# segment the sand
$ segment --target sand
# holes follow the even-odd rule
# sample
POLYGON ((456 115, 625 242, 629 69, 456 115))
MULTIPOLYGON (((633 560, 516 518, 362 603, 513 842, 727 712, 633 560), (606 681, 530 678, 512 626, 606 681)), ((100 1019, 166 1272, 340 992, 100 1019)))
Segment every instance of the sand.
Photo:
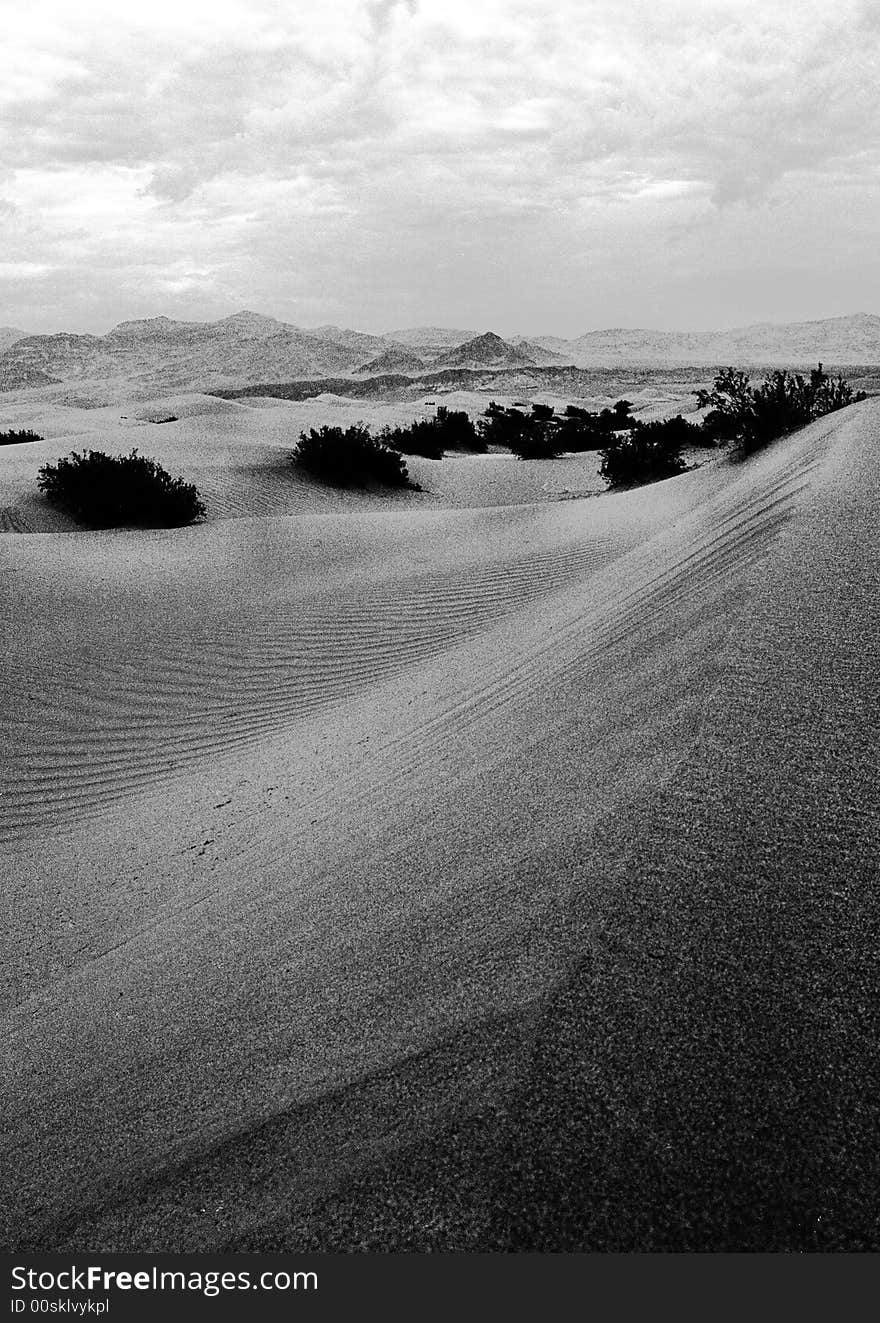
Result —
MULTIPOLYGON (((0 539, 6 672, 3 701, 3 1100, 4 1240, 18 1249, 771 1249, 877 1248, 877 839, 877 405, 870 401, 809 427, 741 466, 719 462, 639 492, 560 501, 544 466, 501 500, 476 504, 492 476, 518 464, 495 455, 443 461, 436 494, 350 497, 256 473, 285 445, 293 406, 225 409, 129 428, 214 483, 205 526, 143 533, 9 532, 0 539)), ((1 503, 21 512, 28 458, 15 446, 1 503)))

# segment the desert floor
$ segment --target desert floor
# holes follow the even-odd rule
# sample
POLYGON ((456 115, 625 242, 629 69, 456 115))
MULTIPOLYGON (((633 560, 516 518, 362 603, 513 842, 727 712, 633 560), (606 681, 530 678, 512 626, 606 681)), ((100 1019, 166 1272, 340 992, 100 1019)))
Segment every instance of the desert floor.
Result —
POLYGON ((880 648, 880 403, 870 400, 810 426, 743 464, 717 458, 674 480, 619 495, 602 495, 593 455, 527 465, 502 454, 410 462, 424 493, 339 494, 293 476, 285 458, 300 426, 375 416, 362 402, 228 402, 192 396, 119 410, 10 407, 6 424, 37 426, 46 441, 0 449, 0 614, 4 628, 2 697, 2 1091, 0 1240, 17 1249, 880 1249, 878 652, 880 648), (36 467, 75 447, 128 450, 135 445, 202 489, 209 521, 186 530, 79 532, 35 495, 36 467))

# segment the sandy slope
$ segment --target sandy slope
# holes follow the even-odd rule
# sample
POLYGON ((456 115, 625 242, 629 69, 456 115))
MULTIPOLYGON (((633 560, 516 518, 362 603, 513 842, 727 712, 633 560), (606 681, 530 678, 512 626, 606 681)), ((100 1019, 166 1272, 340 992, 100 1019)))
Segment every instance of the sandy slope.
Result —
POLYGON ((445 511, 422 508, 240 519, 173 533, 5 536, 0 581, 9 633, 2 733, 9 772, 0 820, 8 862, 4 891, 3 1140, 8 1244, 51 1247, 766 1248, 878 1247, 877 818, 877 407, 870 402, 809 428, 738 469, 716 465, 625 497, 445 511))
MULTIPOLYGON (((209 521, 252 516, 387 510, 392 504, 408 508, 481 508, 567 498, 603 492, 596 454, 564 456, 552 464, 516 461, 510 454, 450 455, 441 463, 408 456, 407 463, 412 479, 424 489, 420 494, 340 492, 303 479, 290 469, 288 458, 302 430, 326 424, 346 427, 362 422, 378 433, 384 426, 410 423, 414 417, 432 417, 438 404, 478 416, 486 409, 488 395, 453 390, 401 405, 324 395, 301 403, 260 397, 231 402, 196 392, 98 409, 68 407, 31 391, 0 398, 0 429, 27 426, 45 438, 43 442, 0 447, 0 532, 74 532, 74 522, 45 503, 35 485, 40 466, 74 450, 99 449, 109 453, 126 453, 135 448, 196 485, 205 502, 209 521)), ((692 400, 653 388, 630 392, 635 414, 646 419, 687 411, 692 400)), ((567 399, 540 392, 531 398, 564 409, 567 399)), ((603 408, 612 401, 605 397, 581 401, 590 408, 603 408)), ((704 462, 707 452, 697 452, 691 461, 704 462)), ((498 396, 500 403, 511 404, 514 397, 498 396)))
MULTIPOLYGON (((241 403, 200 395, 185 395, 122 408, 74 409, 56 405, 8 407, 0 426, 29 426, 46 438, 41 442, 2 447, 0 458, 0 532, 73 532, 75 523, 46 504, 35 485, 40 466, 74 450, 99 449, 109 453, 126 453, 135 448, 196 485, 206 505, 208 520, 321 512, 386 511, 390 508, 471 508, 526 503, 603 491, 595 453, 565 457, 550 466, 538 461, 522 462, 507 454, 449 456, 443 463, 408 456, 410 477, 424 489, 421 493, 343 492, 306 480, 290 468, 289 456, 302 430, 328 423, 346 427, 362 421, 378 432, 384 426, 435 414, 434 404, 389 405, 328 397, 297 403, 257 398, 241 403)), ((459 393, 449 407, 469 407, 477 414, 485 407, 485 398, 459 393)))

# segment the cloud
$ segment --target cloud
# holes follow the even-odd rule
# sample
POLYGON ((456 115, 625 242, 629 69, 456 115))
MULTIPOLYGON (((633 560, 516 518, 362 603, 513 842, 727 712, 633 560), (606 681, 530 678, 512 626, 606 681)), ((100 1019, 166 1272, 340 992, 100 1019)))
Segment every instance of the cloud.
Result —
MULTIPOLYGON (((58 316, 95 316, 96 303, 84 273, 116 256, 120 295, 99 301, 111 317, 133 287, 190 314, 230 311, 227 300, 250 304, 257 289, 285 316, 319 307, 344 320, 378 318, 391 303, 429 297, 430 272, 444 272, 451 319, 479 298, 516 324, 514 270, 545 294, 548 326, 559 287, 577 292, 586 310, 635 267, 659 289, 670 261, 700 263, 705 234, 714 235, 722 262, 748 262, 744 234, 771 251, 780 245, 783 216, 800 232, 792 198, 808 210, 814 235, 855 223, 839 208, 840 191, 877 187, 876 7, 860 1, 774 0, 551 0, 539 6, 519 0, 333 0, 294 8, 280 0, 164 0, 136 9, 103 0, 36 0, 12 13, 0 57, 0 150, 9 228, 7 258, 71 272, 60 284, 58 316), (77 314, 76 270, 84 290, 77 314)), ((865 244, 860 229, 825 246, 856 261, 865 244)))
POLYGON ((0 261, 0 281, 27 281, 41 278, 49 274, 50 268, 45 264, 21 261, 11 262, 0 261))

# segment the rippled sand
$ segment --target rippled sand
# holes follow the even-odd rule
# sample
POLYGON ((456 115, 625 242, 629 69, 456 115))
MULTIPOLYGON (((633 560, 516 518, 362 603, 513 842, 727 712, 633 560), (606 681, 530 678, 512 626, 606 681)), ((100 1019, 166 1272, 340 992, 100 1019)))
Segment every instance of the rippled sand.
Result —
POLYGON ((36 464, 71 448, 70 435, 12 451, 0 483, 9 532, 0 539, 5 676, 3 694, 3 1134, 0 1161, 8 1181, 6 1242, 20 1248, 877 1248, 876 957, 879 406, 870 401, 816 424, 739 467, 723 461, 632 494, 560 500, 564 487, 595 484, 595 457, 526 466, 497 455, 412 464, 427 494, 337 496, 284 470, 294 408, 223 405, 165 424, 91 418, 91 431, 171 462, 206 491, 210 522, 192 529, 135 533, 43 532, 28 487, 36 464))

